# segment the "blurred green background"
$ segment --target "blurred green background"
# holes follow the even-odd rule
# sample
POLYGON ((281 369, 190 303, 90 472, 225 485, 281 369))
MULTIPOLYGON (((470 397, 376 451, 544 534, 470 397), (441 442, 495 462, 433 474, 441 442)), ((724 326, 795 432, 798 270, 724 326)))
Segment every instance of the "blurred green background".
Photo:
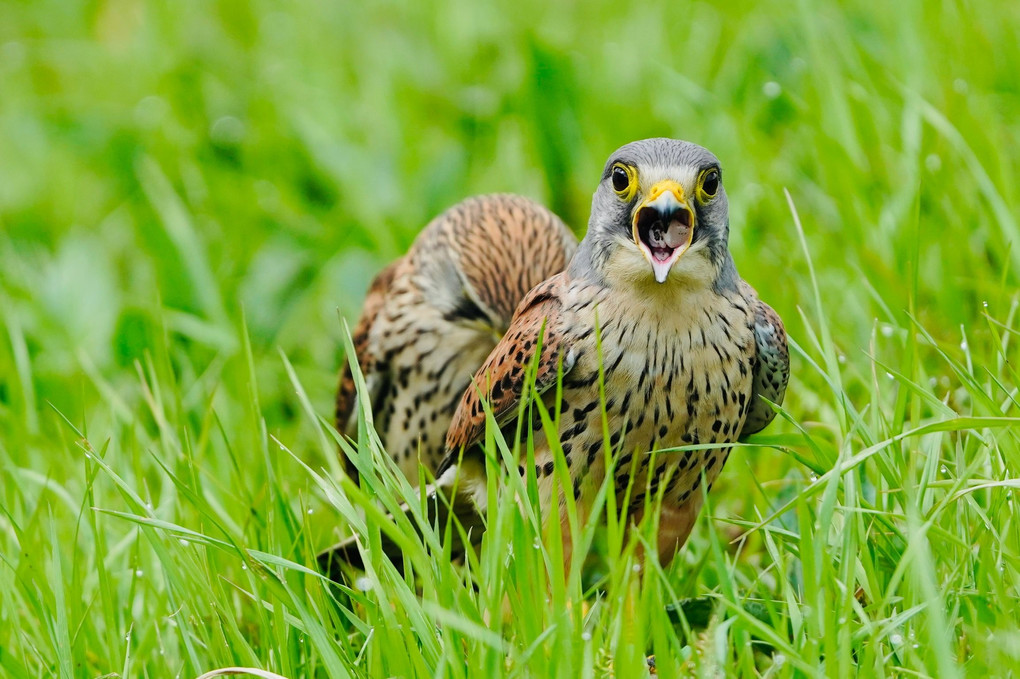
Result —
MULTIPOLYGON (((205 521, 185 508, 155 460, 195 482, 255 545, 295 556, 256 507, 281 493, 293 507, 323 507, 305 474, 290 459, 262 453, 273 434, 318 467, 335 465, 310 418, 304 416, 280 353, 290 361, 316 412, 328 418, 342 353, 337 309, 353 323, 372 275, 405 250, 426 221, 464 196, 495 191, 519 192, 547 204, 583 234, 590 197, 607 155, 622 143, 648 136, 676 136, 705 145, 721 158, 731 203, 731 248, 741 273, 784 318, 793 339, 807 347, 819 326, 831 336, 846 393, 861 406, 889 407, 870 357, 914 365, 913 378, 954 407, 969 408, 944 365, 902 353, 912 315, 955 359, 1002 368, 1002 357, 982 315, 1012 319, 1020 277, 1017 177, 1020 169, 1020 2, 589 2, 433 0, 426 2, 141 1, 3 0, 0 4, 0 506, 0 591, 0 620, 34 667, 45 667, 46 617, 29 602, 53 602, 51 551, 67 570, 82 621, 98 596, 108 619, 82 627, 73 658, 98 672, 124 656, 123 631, 132 620, 141 655, 163 648, 145 617, 174 608, 158 583, 148 591, 129 574, 152 557, 126 523, 108 517, 86 532, 87 507, 124 508, 112 482, 95 478, 62 414, 98 447, 108 441, 107 461, 162 517, 196 527, 205 521), (784 189, 798 211, 820 294, 817 307, 807 261, 784 189), (104 558, 115 572, 107 586, 88 575, 104 558), (108 587, 132 610, 114 614, 108 587), (801 311, 819 324, 807 329, 801 311)), ((797 353, 787 408, 796 419, 835 439, 843 416, 824 379, 797 353)), ((750 518, 744 484, 752 467, 768 481, 801 474, 792 460, 762 454, 731 465, 717 494, 721 510, 750 518)), ((313 543, 327 539, 333 526, 328 507, 313 519, 313 543)))
MULTIPOLYGON (((1016 193, 1019 95, 1018 3, 901 3, 880 12, 874 3, 602 3, 346 2, 60 2, 3 3, 0 30, 0 253, 3 313, 9 337, 31 360, 33 394, 8 370, 3 376, 3 420, 18 431, 45 399, 74 414, 90 403, 84 365, 115 380, 162 333, 200 369, 239 350, 223 330, 245 313, 256 353, 283 351, 298 365, 318 403, 327 404, 338 359, 337 306, 352 320, 373 272, 403 252, 425 221, 463 196, 490 191, 522 192, 551 206, 581 233, 601 164, 614 148, 637 137, 674 136, 702 143, 722 158, 732 199, 733 253, 743 273, 795 328, 808 291, 789 284, 807 271, 782 190, 789 189, 802 215, 824 296, 839 307, 832 332, 849 352, 865 346, 872 319, 906 309, 905 254, 917 248, 921 265, 918 311, 935 332, 954 334, 992 294, 981 287, 1018 269, 1016 193)), ((280 365, 271 360, 263 387, 269 389, 280 365)))

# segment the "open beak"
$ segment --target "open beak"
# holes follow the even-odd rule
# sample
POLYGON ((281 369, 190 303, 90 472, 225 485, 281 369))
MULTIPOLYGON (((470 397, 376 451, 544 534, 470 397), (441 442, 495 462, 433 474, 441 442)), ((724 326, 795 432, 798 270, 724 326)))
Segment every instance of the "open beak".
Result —
POLYGON ((634 240, 651 265, 656 281, 661 283, 665 281, 672 266, 689 247, 692 241, 696 215, 686 202, 683 187, 675 181, 663 180, 653 186, 645 199, 634 212, 632 233, 634 240))

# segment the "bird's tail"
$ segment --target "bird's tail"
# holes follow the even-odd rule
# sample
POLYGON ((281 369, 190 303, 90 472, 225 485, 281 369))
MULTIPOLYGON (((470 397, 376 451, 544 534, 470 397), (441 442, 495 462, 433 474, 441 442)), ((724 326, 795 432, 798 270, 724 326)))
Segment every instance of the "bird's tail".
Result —
MULTIPOLYGON (((469 548, 479 543, 485 528, 483 514, 469 490, 458 486, 454 480, 457 470, 452 467, 434 483, 426 487, 424 523, 428 526, 423 528, 407 503, 401 505, 401 511, 415 531, 415 539, 422 540, 424 530, 432 531, 449 550, 451 558, 459 558, 469 548)), ((357 536, 352 536, 318 553, 317 560, 319 570, 335 581, 342 582, 344 569, 365 570, 365 557, 369 555, 362 550, 357 536)), ((381 553, 402 573, 404 565, 402 546, 385 532, 380 532, 381 553)))

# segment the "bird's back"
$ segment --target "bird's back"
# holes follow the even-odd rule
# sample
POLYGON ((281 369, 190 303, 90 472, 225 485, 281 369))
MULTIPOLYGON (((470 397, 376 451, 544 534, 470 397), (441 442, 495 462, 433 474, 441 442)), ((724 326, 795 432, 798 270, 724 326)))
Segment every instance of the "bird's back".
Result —
MULTIPOLYGON (((514 309, 532 287, 564 269, 576 246, 576 240, 564 223, 550 211, 523 197, 502 194, 470 198, 451 208, 432 221, 419 236, 406 256, 383 271, 370 288, 363 314, 353 334, 359 365, 364 374, 377 430, 386 449, 412 483, 417 483, 419 458, 434 473, 443 455, 443 440, 461 394, 469 387, 471 378, 509 325, 514 309)), ((337 426, 340 431, 354 436, 356 405, 354 381, 345 366, 337 399, 337 426)))

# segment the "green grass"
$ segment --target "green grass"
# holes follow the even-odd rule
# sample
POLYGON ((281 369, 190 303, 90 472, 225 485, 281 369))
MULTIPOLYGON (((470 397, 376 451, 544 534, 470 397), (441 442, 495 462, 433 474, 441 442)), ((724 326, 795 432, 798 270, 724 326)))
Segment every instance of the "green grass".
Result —
MULTIPOLYGON (((0 676, 192 677, 217 667, 253 666, 291 677, 404 676, 640 676, 647 653, 655 653, 662 676, 1007 676, 1020 666, 1020 377, 1020 122, 1020 4, 1003 2, 687 3, 420 2, 336 3, 5 0, 0 15, 0 676), (464 566, 429 557, 416 539, 406 537, 415 583, 381 563, 357 589, 333 591, 313 572, 315 551, 355 527, 373 544, 383 507, 410 493, 382 465, 361 490, 342 482, 328 420, 344 341, 337 309, 352 323, 371 275, 405 250, 427 219, 464 196, 485 191, 518 191, 550 205, 581 233, 594 183, 609 151, 632 139, 659 134, 698 141, 721 157, 731 202, 731 249, 742 273, 783 317, 794 342, 793 376, 781 420, 732 455, 688 544, 669 569, 632 570, 633 554, 612 529, 596 548, 610 556, 602 596, 584 603, 578 572, 566 582, 530 519, 505 502, 492 517, 485 548, 464 566), (665 605, 689 597, 709 597, 709 626, 690 631, 665 605)), ((370 437, 362 437, 363 454, 380 454, 370 437)))

